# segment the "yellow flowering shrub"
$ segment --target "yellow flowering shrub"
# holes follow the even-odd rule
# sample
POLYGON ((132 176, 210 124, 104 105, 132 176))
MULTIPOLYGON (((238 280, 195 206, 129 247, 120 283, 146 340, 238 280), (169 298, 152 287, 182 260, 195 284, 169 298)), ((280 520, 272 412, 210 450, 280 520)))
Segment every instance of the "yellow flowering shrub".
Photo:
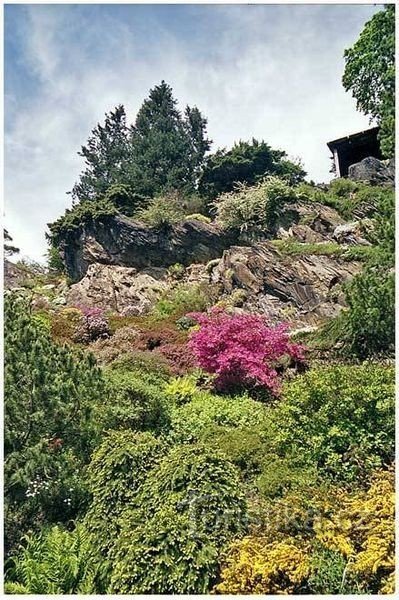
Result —
POLYGON ((333 550, 337 550, 349 560, 349 569, 371 592, 394 593, 394 580, 393 573, 395 564, 394 513, 395 508, 394 487, 394 477, 393 470, 376 473, 369 489, 365 492, 347 495, 342 494, 341 502, 337 511, 328 518, 321 518, 316 521, 315 526, 316 538, 325 546, 333 550))
POLYGON ((299 547, 295 540, 288 538, 284 541, 280 541, 269 543, 265 539, 248 536, 233 543, 221 572, 221 582, 215 588, 216 593, 239 594, 273 594, 282 593, 289 594, 298 592, 306 580, 309 574, 309 559, 306 549, 299 547))

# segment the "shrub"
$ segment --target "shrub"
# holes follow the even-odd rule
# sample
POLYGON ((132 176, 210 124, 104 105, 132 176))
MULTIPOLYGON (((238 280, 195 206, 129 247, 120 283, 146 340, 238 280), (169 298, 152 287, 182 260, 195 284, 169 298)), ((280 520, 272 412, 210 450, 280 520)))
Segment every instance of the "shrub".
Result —
POLYGON ((6 574, 5 593, 12 594, 87 594, 96 592, 96 581, 98 577, 100 566, 89 536, 83 525, 79 525, 71 532, 62 529, 58 526, 43 530, 38 534, 33 534, 26 536, 16 555, 9 559, 6 574))
POLYGON ((191 401, 179 407, 173 407, 171 413, 171 429, 170 436, 174 442, 194 442, 202 439, 212 426, 220 426, 233 430, 244 427, 253 428, 263 423, 267 415, 266 408, 263 404, 244 396, 231 398, 218 396, 205 392, 198 391, 191 401))
POLYGON ((392 368, 370 364, 359 366, 338 366, 315 368, 286 384, 283 390, 283 400, 274 412, 278 434, 278 443, 280 451, 292 453, 299 452, 318 468, 322 475, 333 479, 347 481, 362 481, 372 470, 392 461, 394 456, 394 376, 392 368))
POLYGON ((110 589, 111 593, 205 593, 210 590, 217 576, 218 564, 218 555, 227 542, 243 530, 246 516, 245 502, 239 490, 238 475, 234 468, 219 454, 199 446, 175 448, 152 470, 142 488, 137 510, 124 513, 122 532, 116 544, 115 560, 110 589))
POLYGON ((127 430, 120 431, 110 431, 101 444, 94 453, 89 468, 89 487, 93 497, 92 503, 88 512, 85 517, 85 523, 89 532, 93 535, 93 542, 104 557, 108 557, 108 552, 115 542, 120 531, 119 519, 122 513, 130 504, 134 503, 141 486, 145 480, 149 471, 160 459, 163 448, 162 443, 156 439, 148 432, 134 432, 127 430))
POLYGON ((109 336, 110 332, 108 320, 104 314, 104 310, 100 308, 94 307, 78 306, 77 309, 81 311, 82 316, 81 320, 74 333, 74 342, 87 344, 100 338, 105 338, 109 336))
POLYGON ((342 333, 346 344, 345 350, 362 359, 372 356, 384 354, 393 355, 395 342, 395 287, 394 270, 388 266, 377 264, 379 254, 373 257, 373 263, 365 268, 362 273, 354 278, 346 288, 346 299, 350 309, 345 316, 346 331, 342 333))
POLYGON ((222 194, 214 204, 216 212, 216 222, 226 229, 237 230, 250 236, 258 236, 265 233, 273 228, 282 207, 289 202, 294 202, 300 198, 292 187, 281 179, 274 177, 268 177, 262 182, 250 187, 242 184, 238 185, 235 191, 222 194))
POLYGON ((137 373, 113 369, 106 372, 106 386, 104 398, 96 407, 95 418, 98 425, 103 430, 112 429, 161 430, 168 426, 169 419, 166 400, 158 386, 144 380, 137 373))
POLYGON ((166 384, 164 391, 167 398, 171 400, 175 404, 180 405, 184 404, 188 402, 192 399, 194 395, 198 393, 198 389, 196 383, 196 378, 192 376, 186 376, 184 377, 174 378, 166 384))
POLYGON ((183 278, 183 277, 185 273, 185 266, 179 263, 174 263, 176 264, 172 265, 168 268, 168 274, 173 278, 178 280, 183 278))
POLYGON ((172 343, 168 344, 164 344, 160 346, 157 353, 168 360, 172 374, 181 376, 193 371, 196 366, 194 358, 187 350, 186 346, 181 344, 175 344, 172 343))
POLYGON ((51 335, 54 341, 61 343, 69 342, 68 343, 74 342, 74 338, 76 330, 80 324, 82 319, 82 314, 80 310, 68 307, 57 312, 51 316, 50 324, 51 330, 51 335))
POLYGON ((179 286, 166 292, 155 304, 151 312, 152 317, 157 320, 167 319, 172 316, 176 319, 191 311, 202 311, 209 305, 209 297, 207 288, 201 285, 195 286, 189 286, 179 285, 179 286))
POLYGON ((221 575, 221 582, 216 587, 215 592, 226 594, 289 594, 302 593, 309 573, 309 556, 305 549, 298 547, 296 540, 288 539, 270 543, 261 539, 250 537, 246 537, 233 543, 225 559, 221 575))
POLYGON ((184 219, 185 213, 183 206, 182 197, 179 192, 170 192, 164 195, 155 197, 154 199, 150 200, 146 207, 136 213, 135 217, 136 217, 145 223, 156 228, 168 227, 184 219))
POLYGON ((171 372, 167 360, 157 352, 143 351, 136 350, 136 351, 124 354, 115 359, 110 366, 111 370, 128 371, 134 374, 143 380, 148 381, 160 387, 170 378, 171 372))
POLYGON ((107 223, 118 211, 108 200, 99 200, 97 201, 83 201, 66 210, 65 214, 54 222, 48 225, 50 232, 46 236, 52 247, 58 248, 72 237, 80 232, 85 225, 95 222, 107 223))
POLYGON ((395 504, 394 475, 393 470, 374 473, 370 488, 365 492, 358 492, 352 495, 343 494, 340 504, 337 509, 327 517, 316 519, 315 526, 316 538, 328 549, 338 552, 350 561, 348 565, 349 573, 354 575, 361 584, 362 592, 375 594, 380 593, 394 593, 394 587, 393 574, 395 566, 395 504))
POLYGON ((191 315, 199 322, 200 330, 192 332, 188 347, 193 353, 200 367, 209 373, 214 374, 216 387, 220 390, 226 390, 241 387, 257 387, 264 388, 274 394, 278 393, 279 383, 278 373, 276 367, 285 358, 298 361, 303 360, 303 350, 301 346, 290 343, 287 331, 287 326, 283 324, 273 327, 269 326, 264 317, 257 315, 243 314, 230 316, 222 310, 214 309, 211 313, 191 315))

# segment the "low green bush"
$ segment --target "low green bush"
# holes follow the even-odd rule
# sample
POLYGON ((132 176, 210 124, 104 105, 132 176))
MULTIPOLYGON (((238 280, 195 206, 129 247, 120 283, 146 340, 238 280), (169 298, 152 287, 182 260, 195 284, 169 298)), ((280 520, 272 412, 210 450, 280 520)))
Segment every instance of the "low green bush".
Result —
POLYGON ((250 187, 243 184, 237 185, 236 191, 223 193, 213 204, 216 211, 216 223, 227 229, 236 231, 251 237, 264 234, 272 229, 278 217, 280 210, 285 204, 297 201, 300 197, 294 188, 290 187, 285 181, 276 177, 268 177, 262 182, 250 187))
POLYGON ((122 519, 122 530, 117 540, 114 555, 114 565, 109 592, 114 593, 168 594, 208 593, 217 577, 220 552, 232 538, 244 531, 246 520, 246 505, 239 486, 238 472, 220 453, 198 446, 175 447, 148 475, 138 499, 138 507, 134 510, 125 512, 122 519))
POLYGON ((393 368, 365 363, 364 365, 323 367, 315 368, 285 384, 282 401, 274 411, 274 418, 277 431, 277 445, 280 453, 300 454, 312 464, 316 465, 321 475, 335 480, 348 482, 361 481, 374 469, 390 463, 394 456, 394 373, 393 368))
POLYGON ((226 427, 234 429, 238 427, 253 427, 259 425, 266 418, 267 410, 263 404, 245 396, 235 397, 219 396, 206 392, 198 392, 189 403, 171 409, 171 425, 170 436, 173 441, 180 442, 193 442, 201 439, 207 430, 214 425, 226 427))
POLYGON ((153 430, 158 432, 168 428, 169 420, 167 401, 166 396, 162 394, 160 387, 151 383, 151 377, 140 377, 140 373, 115 369, 104 372, 106 385, 103 400, 98 403, 95 410, 95 419, 103 431, 113 429, 153 430))
POLYGON ((134 505, 137 495, 149 472, 161 458, 164 448, 163 443, 148 432, 133 432, 129 430, 109 431, 102 443, 93 454, 88 473, 88 483, 92 498, 92 502, 84 520, 85 525, 93 537, 93 543, 105 558, 115 542, 120 531, 119 519, 124 510, 130 505, 134 505))

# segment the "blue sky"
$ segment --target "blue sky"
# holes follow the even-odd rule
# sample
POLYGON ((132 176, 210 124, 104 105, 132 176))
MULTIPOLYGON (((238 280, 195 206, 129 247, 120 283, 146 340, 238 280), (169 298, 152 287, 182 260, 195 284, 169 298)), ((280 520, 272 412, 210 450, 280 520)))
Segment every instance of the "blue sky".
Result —
POLYGON ((327 141, 369 126, 368 118, 356 111, 355 102, 340 84, 344 66, 343 51, 355 42, 365 22, 380 8, 369 5, 32 5, 5 5, 5 201, 6 225, 23 254, 40 261, 46 250, 45 236, 46 223, 55 219, 72 203, 67 191, 71 189, 83 166, 77 152, 99 120, 117 104, 124 103, 131 122, 151 87, 165 79, 172 87, 181 107, 196 104, 208 119, 208 134, 214 141, 213 150, 224 146, 229 147, 237 140, 255 137, 287 151, 292 158, 300 157, 311 179, 321 182, 331 179, 327 141))

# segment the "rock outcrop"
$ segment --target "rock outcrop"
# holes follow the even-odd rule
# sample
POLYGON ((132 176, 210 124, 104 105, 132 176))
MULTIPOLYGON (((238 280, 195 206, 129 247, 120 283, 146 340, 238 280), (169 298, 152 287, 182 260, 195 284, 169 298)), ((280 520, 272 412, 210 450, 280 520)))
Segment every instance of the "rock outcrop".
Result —
POLYGON ((367 157, 361 161, 350 166, 348 172, 348 178, 356 181, 360 181, 374 185, 385 185, 394 186, 395 180, 395 162, 394 158, 385 161, 381 161, 373 157, 367 157))
POLYGON ((75 306, 81 305, 109 309, 124 314, 133 315, 147 312, 167 286, 165 280, 167 270, 160 268, 148 268, 138 272, 135 268, 94 263, 88 266, 87 272, 81 281, 71 286, 67 296, 67 304, 75 306))
POLYGON ((237 288, 247 292, 247 299, 241 308, 246 311, 265 313, 275 322, 285 320, 297 326, 304 325, 316 325, 325 318, 337 315, 345 304, 340 285, 351 278, 361 270, 361 264, 357 262, 348 262, 329 256, 318 255, 292 256, 286 257, 269 242, 262 242, 250 247, 235 246, 224 252, 222 259, 212 272, 213 281, 222 285, 224 292, 232 295, 237 288))
POLYGON ((62 250, 68 275, 75 281, 80 280, 86 273, 90 264, 97 263, 142 269, 149 267, 167 267, 176 263, 187 266, 193 263, 205 263, 222 255, 223 251, 235 241, 232 236, 213 224, 208 224, 193 219, 161 229, 148 227, 142 223, 118 215, 103 222, 96 222, 84 226, 83 231, 70 238, 62 250))

